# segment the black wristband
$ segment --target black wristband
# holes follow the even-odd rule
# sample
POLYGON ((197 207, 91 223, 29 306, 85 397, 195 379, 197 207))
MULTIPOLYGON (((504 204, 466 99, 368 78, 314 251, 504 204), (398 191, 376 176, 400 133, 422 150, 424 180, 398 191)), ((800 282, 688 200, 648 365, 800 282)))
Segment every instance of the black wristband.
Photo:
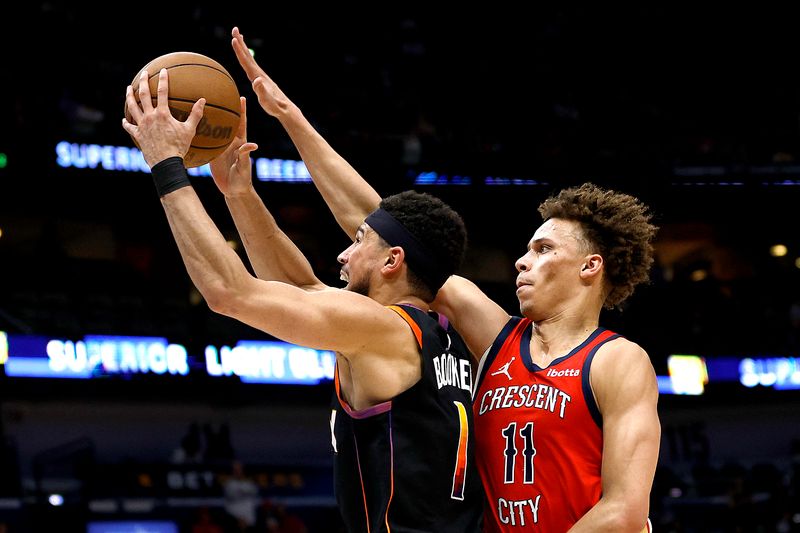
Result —
POLYGON ((159 196, 162 197, 169 193, 186 186, 190 186, 191 184, 182 158, 176 156, 165 159, 153 166, 151 170, 152 176, 159 196))

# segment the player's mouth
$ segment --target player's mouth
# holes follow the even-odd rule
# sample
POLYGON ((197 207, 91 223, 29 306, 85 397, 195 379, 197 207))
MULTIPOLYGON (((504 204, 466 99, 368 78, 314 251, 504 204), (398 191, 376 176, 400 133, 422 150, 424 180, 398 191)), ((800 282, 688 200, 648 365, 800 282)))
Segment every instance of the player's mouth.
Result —
POLYGON ((517 291, 515 292, 519 293, 527 287, 531 287, 531 284, 523 280, 519 279, 518 278, 516 283, 517 287, 517 291))

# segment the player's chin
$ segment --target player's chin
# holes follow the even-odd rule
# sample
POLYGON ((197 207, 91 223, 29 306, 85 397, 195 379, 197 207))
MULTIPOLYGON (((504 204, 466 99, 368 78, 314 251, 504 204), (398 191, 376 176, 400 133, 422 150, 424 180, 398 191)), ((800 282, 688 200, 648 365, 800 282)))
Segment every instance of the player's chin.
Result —
POLYGON ((530 318, 534 313, 534 308, 533 304, 530 300, 526 298, 522 298, 518 297, 520 313, 523 317, 530 318))
POLYGON ((368 282, 350 280, 344 289, 361 295, 369 297, 370 290, 370 286, 368 282))

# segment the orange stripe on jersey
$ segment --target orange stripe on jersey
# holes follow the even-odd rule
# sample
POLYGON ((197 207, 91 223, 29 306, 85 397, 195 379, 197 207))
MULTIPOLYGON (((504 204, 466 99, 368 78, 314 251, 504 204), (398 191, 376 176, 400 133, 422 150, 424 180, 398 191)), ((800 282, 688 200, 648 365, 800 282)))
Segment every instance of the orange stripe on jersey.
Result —
POLYGON ((366 492, 364 485, 363 476, 362 472, 357 439, 354 438, 354 442, 356 453, 356 460, 358 467, 359 476, 361 484, 362 494, 363 499, 366 522, 367 533, 370 533, 370 529, 369 512, 367 501, 366 492))
POLYGON ((411 317, 402 307, 394 305, 386 306, 390 309, 394 311, 404 319, 409 325, 413 331, 420 347, 422 347, 422 333, 419 327, 415 321, 411 317))
POLYGON ((451 499, 464 500, 465 483, 467 464, 467 452, 469 437, 469 420, 467 414, 466 409, 462 403, 458 401, 454 401, 458 412, 460 427, 460 431, 456 463, 453 478, 453 483, 451 495, 451 499))

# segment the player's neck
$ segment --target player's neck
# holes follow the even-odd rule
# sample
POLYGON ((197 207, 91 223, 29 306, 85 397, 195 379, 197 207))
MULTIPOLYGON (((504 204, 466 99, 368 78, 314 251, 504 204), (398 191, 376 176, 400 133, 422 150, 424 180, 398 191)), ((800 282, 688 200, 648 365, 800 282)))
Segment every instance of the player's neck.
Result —
POLYGON ((369 296, 383 305, 406 304, 416 307, 426 311, 430 308, 429 302, 426 302, 420 298, 411 294, 407 286, 387 284, 373 288, 370 292, 369 296))
POLYGON ((553 316, 541 321, 534 322, 530 345, 530 350, 534 363, 540 366, 547 366, 551 361, 568 353, 586 339, 599 326, 599 312, 592 314, 584 312, 576 314, 565 312, 553 316))

